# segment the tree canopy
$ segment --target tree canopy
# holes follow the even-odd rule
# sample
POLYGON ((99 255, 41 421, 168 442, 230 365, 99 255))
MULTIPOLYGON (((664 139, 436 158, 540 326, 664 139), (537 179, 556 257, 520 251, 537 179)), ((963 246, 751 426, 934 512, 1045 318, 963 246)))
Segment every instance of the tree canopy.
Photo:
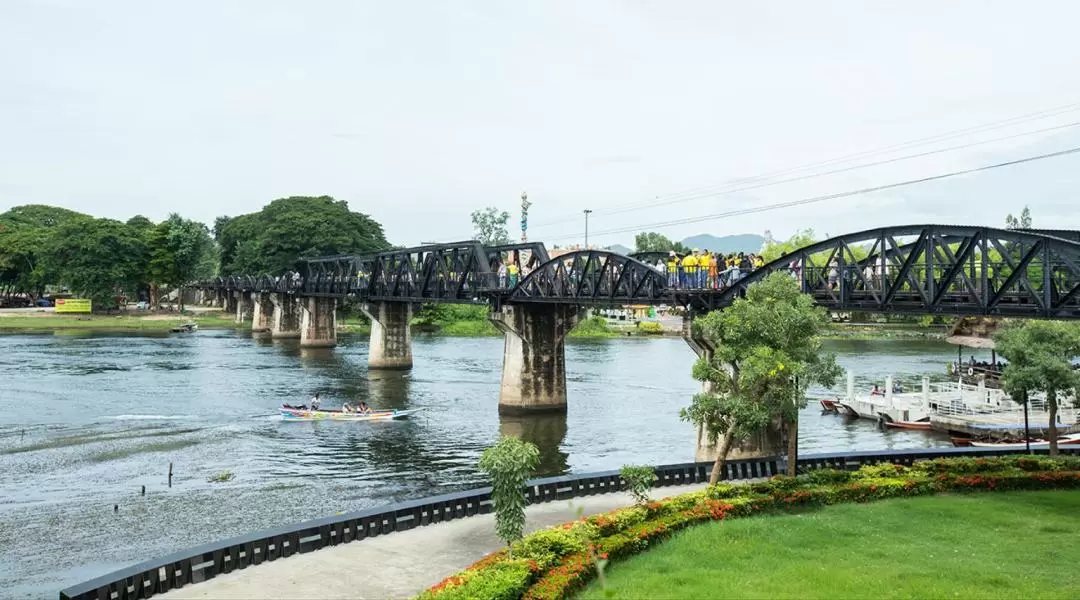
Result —
MULTIPOLYGON (((147 242, 149 257, 147 268, 150 281, 158 285, 164 284, 181 288, 195 281, 212 277, 216 273, 218 256, 216 244, 205 224, 185 219, 175 213, 151 230, 147 242)), ((181 308, 183 302, 181 293, 181 308)))
POLYGON ((1020 214, 1019 218, 1013 216, 1011 213, 1007 215, 1005 220, 1007 229, 1032 229, 1032 220, 1029 208, 1025 205, 1020 214))
POLYGON ((473 226, 475 239, 479 241, 486 246, 505 245, 511 242, 507 227, 510 215, 507 211, 500 211, 495 207, 490 206, 470 213, 473 226))
POLYGON ((61 227, 72 223, 93 221, 91 216, 62 208, 42 205, 26 205, 15 207, 0 215, 0 285, 35 296, 44 292, 46 286, 56 281, 57 275, 48 271, 49 264, 44 259, 51 241, 61 227))
MULTIPOLYGON (((681 412, 681 418, 704 428, 711 439, 722 439, 712 477, 717 478, 730 447, 778 418, 790 424, 797 424, 798 411, 806 405, 805 394, 810 384, 833 385, 841 372, 834 355, 823 350, 821 336, 830 321, 827 311, 814 305, 811 296, 800 292, 798 284, 787 275, 777 272, 748 287, 745 298, 737 299, 728 309, 709 313, 694 322, 694 335, 714 350, 698 359, 693 368, 693 377, 707 384, 707 390, 694 396, 690 406, 681 412)), ((789 463, 792 468, 797 458, 789 448, 789 463)))
POLYGON ((1074 370, 1071 363, 1074 358, 1080 355, 1080 329, 1076 324, 1064 322, 1033 320, 1008 325, 997 332, 994 337, 997 353, 1008 361, 1002 373, 1003 388, 1014 401, 1022 404, 1029 402, 1032 393, 1045 393, 1048 412, 1048 425, 1051 455, 1057 455, 1057 412, 1062 394, 1072 394, 1074 398, 1080 397, 1080 371, 1074 370))
POLYGON ((641 232, 635 236, 635 252, 665 252, 674 251, 680 254, 685 254, 691 250, 680 242, 671 240, 667 237, 657 232, 641 232))
POLYGON ((57 228, 54 235, 47 241, 43 264, 55 281, 66 285, 74 295, 92 300, 96 307, 111 307, 116 305, 116 297, 128 290, 134 290, 142 280, 147 259, 147 246, 135 229, 121 222, 109 219, 71 220, 57 228))
POLYGON ((220 248, 220 272, 225 275, 242 274, 277 274, 296 269, 300 258, 317 256, 370 253, 384 250, 389 247, 381 225, 363 213, 351 211, 347 202, 327 196, 314 197, 291 197, 274 200, 258 212, 231 217, 218 217, 212 230, 220 248))

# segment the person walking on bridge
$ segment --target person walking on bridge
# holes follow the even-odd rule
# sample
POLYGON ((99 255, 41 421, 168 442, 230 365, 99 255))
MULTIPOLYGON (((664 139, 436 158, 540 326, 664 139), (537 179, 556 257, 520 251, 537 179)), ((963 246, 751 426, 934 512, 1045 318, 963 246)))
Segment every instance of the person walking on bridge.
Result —
POLYGON ((692 252, 687 254, 682 260, 682 267, 681 286, 685 288, 690 288, 694 286, 698 264, 697 255, 699 250, 695 248, 692 252))
POLYGON ((669 251, 669 256, 666 264, 667 268, 668 286, 674 288, 678 286, 678 282, 679 260, 674 250, 669 251))

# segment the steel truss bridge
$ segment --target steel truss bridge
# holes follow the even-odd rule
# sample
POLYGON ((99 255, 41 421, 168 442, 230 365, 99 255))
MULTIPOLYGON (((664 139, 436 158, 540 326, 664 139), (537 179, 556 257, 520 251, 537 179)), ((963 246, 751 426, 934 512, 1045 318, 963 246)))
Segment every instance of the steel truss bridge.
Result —
POLYGON ((497 308, 504 304, 556 303, 588 306, 669 305, 683 307, 695 314, 725 308, 744 295, 748 286, 779 270, 796 279, 818 304, 832 311, 1068 318, 1080 318, 1080 232, 1048 230, 1010 230, 982 227, 939 225, 914 225, 878 228, 835 237, 794 251, 736 279, 720 289, 672 285, 655 264, 665 254, 651 253, 626 255, 594 250, 574 251, 551 258, 542 242, 489 247, 470 241, 392 250, 369 255, 335 256, 301 260, 301 273, 276 276, 232 276, 201 283, 201 288, 226 292, 274 292, 317 297, 349 298, 361 301, 487 303, 497 308), (510 277, 500 277, 499 264, 512 262, 524 276, 515 285, 510 277))

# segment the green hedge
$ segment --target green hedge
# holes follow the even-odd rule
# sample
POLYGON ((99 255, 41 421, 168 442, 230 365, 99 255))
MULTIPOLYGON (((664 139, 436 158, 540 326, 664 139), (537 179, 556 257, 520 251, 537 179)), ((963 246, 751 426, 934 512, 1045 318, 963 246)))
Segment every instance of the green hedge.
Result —
POLYGON ((1049 457, 1016 456, 1001 458, 962 458, 921 461, 910 467, 891 464, 870 465, 853 472, 824 469, 794 478, 782 476, 746 485, 719 484, 700 491, 596 515, 530 534, 507 550, 496 552, 420 594, 419 600, 496 599, 563 600, 596 576, 598 562, 626 558, 649 548, 680 529, 700 522, 815 506, 937 493, 1004 490, 1062 489, 1080 487, 1080 457, 1049 457))

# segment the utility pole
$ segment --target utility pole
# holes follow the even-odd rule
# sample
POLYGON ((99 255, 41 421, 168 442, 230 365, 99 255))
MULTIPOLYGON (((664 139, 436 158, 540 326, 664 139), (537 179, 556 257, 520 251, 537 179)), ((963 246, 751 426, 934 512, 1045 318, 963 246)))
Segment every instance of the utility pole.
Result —
POLYGON ((588 250, 588 222, 589 214, 594 211, 590 209, 584 209, 583 212, 585 216, 585 249, 588 250))

